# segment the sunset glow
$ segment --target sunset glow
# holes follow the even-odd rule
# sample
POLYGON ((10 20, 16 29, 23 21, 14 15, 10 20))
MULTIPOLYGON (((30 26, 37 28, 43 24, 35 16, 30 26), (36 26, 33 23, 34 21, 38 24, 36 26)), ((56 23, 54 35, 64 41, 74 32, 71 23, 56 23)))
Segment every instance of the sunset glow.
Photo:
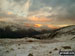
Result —
POLYGON ((33 24, 25 23, 23 24, 27 27, 37 27, 35 28, 47 27, 52 29, 56 29, 67 26, 69 25, 57 25, 45 24, 33 24))
POLYGON ((39 27, 37 28, 44 26, 41 24, 34 24, 34 27, 39 27))
POLYGON ((29 17, 29 20, 36 22, 48 22, 52 20, 50 19, 48 19, 44 17, 39 17, 31 16, 33 17, 29 17))
POLYGON ((56 29, 60 27, 52 25, 47 25, 48 27, 52 29, 56 29))
POLYGON ((60 27, 65 27, 70 25, 65 25, 67 24, 63 25, 57 25, 60 27))
POLYGON ((11 12, 6 13, 9 15, 14 14, 11 12))

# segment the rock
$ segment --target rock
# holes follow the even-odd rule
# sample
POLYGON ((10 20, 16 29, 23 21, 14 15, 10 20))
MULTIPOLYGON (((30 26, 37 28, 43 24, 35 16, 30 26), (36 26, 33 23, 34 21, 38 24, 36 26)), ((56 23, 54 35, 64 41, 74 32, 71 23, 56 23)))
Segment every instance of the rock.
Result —
POLYGON ((62 46, 62 48, 67 49, 71 49, 71 47, 69 46, 62 46))
POLYGON ((57 51, 59 49, 55 48, 54 51, 57 51))
POLYGON ((51 54, 53 52, 50 51, 49 53, 51 54))
POLYGON ((30 53, 28 56, 32 56, 34 55, 30 53))

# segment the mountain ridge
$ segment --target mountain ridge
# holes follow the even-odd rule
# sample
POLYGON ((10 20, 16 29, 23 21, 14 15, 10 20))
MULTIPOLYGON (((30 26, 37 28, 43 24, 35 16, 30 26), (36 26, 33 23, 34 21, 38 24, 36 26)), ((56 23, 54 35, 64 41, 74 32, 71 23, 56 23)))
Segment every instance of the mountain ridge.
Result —
POLYGON ((50 33, 48 33, 40 35, 33 36, 33 38, 36 37, 34 38, 41 39, 50 39, 63 40, 71 40, 75 38, 75 25, 71 25, 69 26, 63 27, 55 30, 50 33), (45 36, 44 37, 44 35, 45 35, 45 36))

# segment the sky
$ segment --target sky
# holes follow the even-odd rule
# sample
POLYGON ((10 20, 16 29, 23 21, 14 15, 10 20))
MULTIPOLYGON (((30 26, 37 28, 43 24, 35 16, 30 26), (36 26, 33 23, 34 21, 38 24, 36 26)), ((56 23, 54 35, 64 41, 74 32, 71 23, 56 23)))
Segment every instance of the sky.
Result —
POLYGON ((75 0, 0 0, 0 21, 7 21, 17 23, 17 22, 21 24, 22 23, 28 26, 30 26, 34 24, 35 27, 45 27, 43 26, 47 27, 45 26, 50 27, 56 28, 53 26, 60 27, 61 27, 69 25, 75 25, 75 0))

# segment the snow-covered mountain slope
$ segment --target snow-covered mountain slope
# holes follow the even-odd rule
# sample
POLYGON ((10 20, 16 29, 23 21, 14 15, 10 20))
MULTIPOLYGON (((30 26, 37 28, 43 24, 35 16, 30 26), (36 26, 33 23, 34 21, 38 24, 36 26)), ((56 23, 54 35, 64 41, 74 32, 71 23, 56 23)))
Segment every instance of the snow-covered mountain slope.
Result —
POLYGON ((32 38, 41 39, 48 39, 48 36, 52 33, 43 33, 45 34, 41 34, 32 36, 32 38))
POLYGON ((58 29, 49 35, 50 40, 51 39, 64 40, 64 41, 67 40, 71 40, 75 39, 75 25, 70 25, 72 26, 69 26, 58 29))
POLYGON ((48 33, 37 35, 36 35, 31 38, 44 39, 54 39, 62 41, 69 40, 74 40, 75 38, 75 25, 70 25, 72 26, 68 26, 60 28, 55 30, 50 33, 48 33))

